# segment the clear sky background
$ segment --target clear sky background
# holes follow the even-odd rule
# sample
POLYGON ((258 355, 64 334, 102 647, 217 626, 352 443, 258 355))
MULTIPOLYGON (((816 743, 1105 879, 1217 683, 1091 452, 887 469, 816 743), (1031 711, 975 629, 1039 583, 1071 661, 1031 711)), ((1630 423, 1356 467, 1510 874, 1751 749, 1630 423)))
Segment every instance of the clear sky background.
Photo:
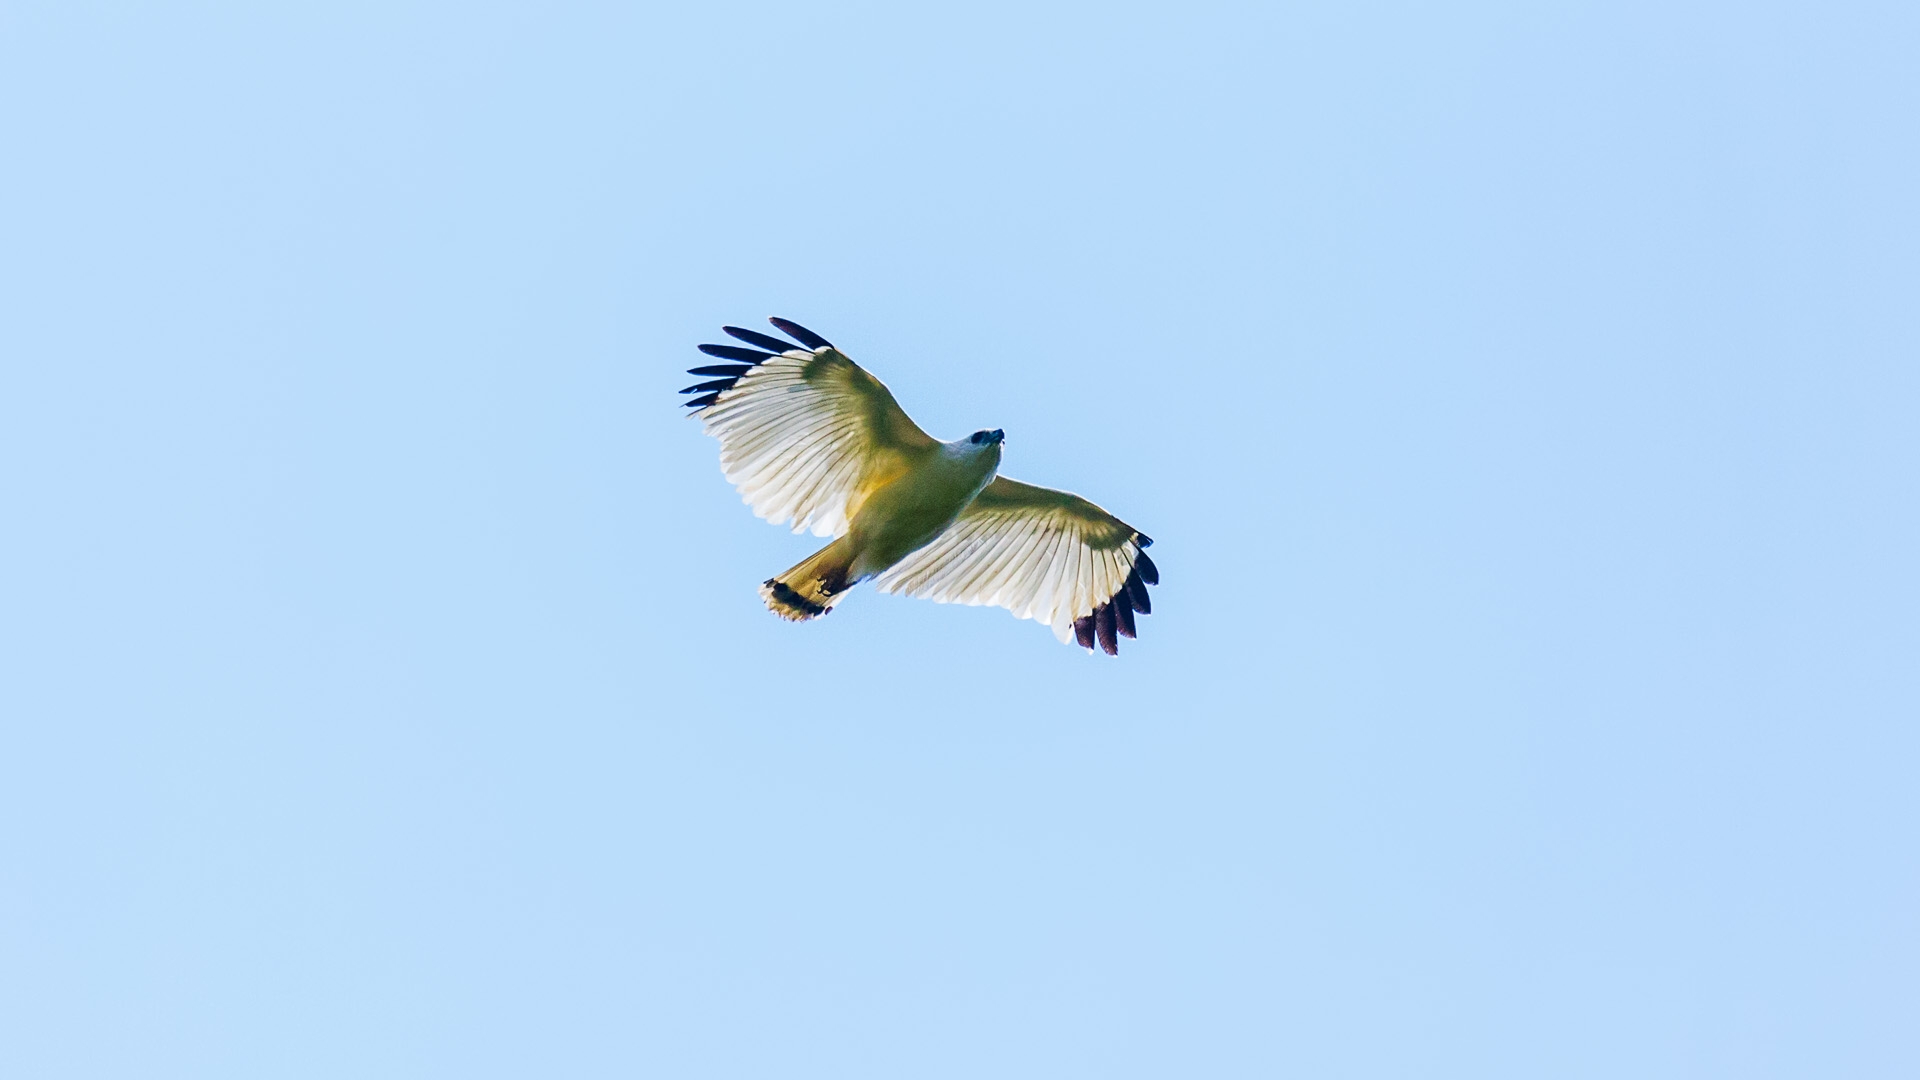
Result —
POLYGON ((1911 1077, 1920 1074, 1920 504, 1920 9, 1911 4, 1000 5, 5 5, 0 35, 0 1074, 15 1077, 1911 1077), (936 437, 1004 427, 1009 475, 1084 493, 1154 536, 1165 585, 1118 661, 1085 654, 1004 613, 856 593, 828 620, 794 627, 765 613, 754 587, 817 545, 754 519, 718 475, 716 445, 677 412, 695 344, 776 314, 813 326, 875 372, 936 437))

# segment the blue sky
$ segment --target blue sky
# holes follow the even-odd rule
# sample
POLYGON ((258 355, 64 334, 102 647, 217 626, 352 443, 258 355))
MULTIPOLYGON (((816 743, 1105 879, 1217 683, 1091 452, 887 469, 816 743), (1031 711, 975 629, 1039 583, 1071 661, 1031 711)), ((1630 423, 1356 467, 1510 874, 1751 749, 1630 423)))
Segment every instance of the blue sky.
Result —
POLYGON ((0 486, 0 1072, 14 1076, 1311 1077, 1912 1077, 1920 1067, 1920 857, 1916 858, 1920 480, 1920 18, 1909 4, 873 6, 69 5, 0 10, 0 486), (694 344, 775 314, 813 326, 872 369, 936 437, 1004 427, 1009 475, 1084 493, 1154 536, 1165 585, 1119 660, 1088 656, 1005 614, 857 593, 830 619, 795 627, 768 616, 753 589, 815 544, 755 520, 719 477, 714 444, 675 412, 694 344))

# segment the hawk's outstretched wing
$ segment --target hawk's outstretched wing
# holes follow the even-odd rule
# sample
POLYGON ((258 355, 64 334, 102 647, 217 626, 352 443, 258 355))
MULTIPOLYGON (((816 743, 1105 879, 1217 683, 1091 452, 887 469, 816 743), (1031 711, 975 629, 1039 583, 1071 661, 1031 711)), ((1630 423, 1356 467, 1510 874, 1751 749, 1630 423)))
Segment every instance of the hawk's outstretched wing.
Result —
POLYGON ((1134 612, 1150 613, 1147 585, 1158 583, 1157 569, 1144 551, 1152 540, 1090 502, 1070 493, 1030 485, 1001 476, 994 478, 945 533, 879 576, 874 584, 880 591, 950 603, 1003 606, 1019 618, 1031 618, 1050 625, 1059 639, 1117 654, 1117 636, 1135 637, 1134 612))
POLYGON ((804 344, 804 348, 763 333, 727 326, 724 332, 760 348, 706 344, 698 347, 707 354, 741 363, 694 368, 691 374, 720 377, 682 390, 702 395, 687 401, 707 432, 721 440, 721 469, 756 515, 778 525, 792 522, 793 531, 832 537, 843 536, 864 498, 940 446, 906 415, 883 384, 815 333, 777 317, 772 324, 804 344))

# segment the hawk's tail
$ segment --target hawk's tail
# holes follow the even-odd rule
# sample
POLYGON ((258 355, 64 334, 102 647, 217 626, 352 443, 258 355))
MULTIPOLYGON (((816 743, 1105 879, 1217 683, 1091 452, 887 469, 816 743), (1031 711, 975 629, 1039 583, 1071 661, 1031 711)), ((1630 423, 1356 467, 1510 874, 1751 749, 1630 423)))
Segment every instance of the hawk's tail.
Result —
POLYGON ((843 536, 784 573, 765 582, 758 592, 772 612, 789 621, 804 621, 828 613, 850 586, 849 573, 854 554, 850 537, 843 536))

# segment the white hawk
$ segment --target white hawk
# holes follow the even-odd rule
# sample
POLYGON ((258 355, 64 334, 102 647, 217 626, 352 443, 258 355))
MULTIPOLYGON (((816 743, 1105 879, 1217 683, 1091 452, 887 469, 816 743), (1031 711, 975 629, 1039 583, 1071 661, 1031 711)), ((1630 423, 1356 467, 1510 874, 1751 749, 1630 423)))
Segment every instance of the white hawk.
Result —
POLYGON ((1060 640, 1117 655, 1117 637, 1135 638, 1135 613, 1150 613, 1147 585, 1158 583, 1157 568, 1144 551, 1151 539, 1082 497, 998 476, 1004 432, 986 429, 952 442, 937 442, 909 419, 885 386, 819 335, 786 319, 774 318, 771 324, 802 344, 728 325, 723 332, 752 346, 701 344, 700 351, 735 363, 695 367, 689 373, 711 378, 681 391, 706 432, 720 439, 722 471, 758 517, 834 541, 761 587, 760 594, 774 614, 798 622, 828 613, 856 583, 875 578, 878 590, 949 603, 999 606, 1049 625, 1060 640))

